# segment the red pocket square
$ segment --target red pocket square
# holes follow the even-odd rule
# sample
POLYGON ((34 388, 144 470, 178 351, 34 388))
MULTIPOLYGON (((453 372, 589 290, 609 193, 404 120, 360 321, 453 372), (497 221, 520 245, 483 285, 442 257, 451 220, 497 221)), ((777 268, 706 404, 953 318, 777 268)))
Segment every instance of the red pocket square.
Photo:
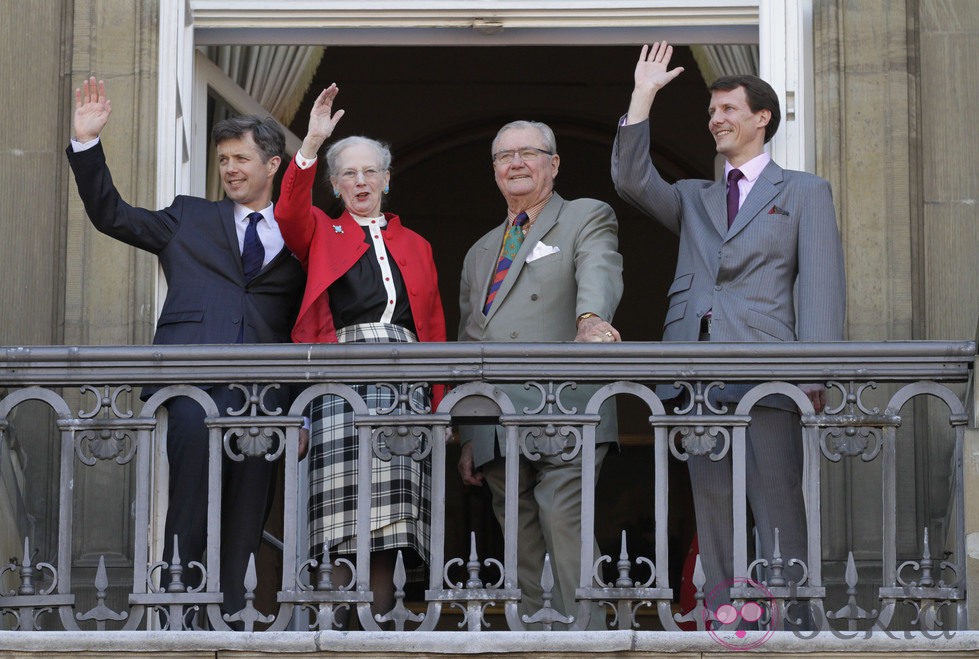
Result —
POLYGON ((769 215, 778 214, 776 215, 790 216, 789 212, 781 208, 774 204, 768 212, 769 215))

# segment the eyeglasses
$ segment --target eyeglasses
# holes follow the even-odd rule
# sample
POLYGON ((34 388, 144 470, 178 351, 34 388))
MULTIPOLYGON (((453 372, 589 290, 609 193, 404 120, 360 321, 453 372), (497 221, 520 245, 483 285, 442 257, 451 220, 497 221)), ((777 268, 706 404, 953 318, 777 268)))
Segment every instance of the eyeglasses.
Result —
POLYGON ((525 162, 533 160, 542 155, 553 156, 552 152, 542 149, 534 147, 520 147, 522 148, 496 152, 492 157, 494 164, 501 165, 508 165, 512 163, 515 157, 519 155, 521 161, 525 162))
POLYGON ((365 180, 375 180, 382 175, 382 171, 376 168, 370 167, 369 168, 359 169, 353 169, 353 168, 342 170, 339 174, 340 178, 346 181, 355 181, 358 177, 358 175, 362 175, 365 180))

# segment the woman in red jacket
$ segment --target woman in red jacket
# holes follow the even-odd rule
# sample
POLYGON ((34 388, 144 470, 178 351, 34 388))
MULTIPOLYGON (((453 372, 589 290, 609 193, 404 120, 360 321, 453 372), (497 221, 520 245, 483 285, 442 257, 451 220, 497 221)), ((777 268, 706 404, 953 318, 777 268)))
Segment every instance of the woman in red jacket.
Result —
MULTIPOLYGON (((344 113, 331 111, 338 88, 334 84, 320 94, 311 111, 307 135, 285 174, 274 212, 285 242, 307 271, 307 286, 292 336, 296 343, 444 341, 447 335, 430 243, 402 225, 397 215, 381 212, 381 202, 389 187, 391 155, 386 145, 365 137, 349 137, 332 144, 325 156, 334 194, 343 201, 345 212, 335 220, 313 206, 311 193, 316 173, 316 155, 344 113)), ((351 406, 332 394, 314 402, 311 416, 309 521, 311 556, 320 559, 326 546, 332 557, 355 552, 358 441, 351 406)), ((394 455, 390 461, 372 458, 371 589, 374 594, 373 613, 385 614, 394 606, 393 572, 397 550, 427 562, 430 530, 429 462, 394 455)), ((354 387, 372 410, 396 405, 395 392, 372 385, 359 385, 354 387)), ((348 569, 341 562, 335 570, 335 584, 349 581, 348 569)), ((424 393, 416 389, 418 410, 429 403, 424 393)))

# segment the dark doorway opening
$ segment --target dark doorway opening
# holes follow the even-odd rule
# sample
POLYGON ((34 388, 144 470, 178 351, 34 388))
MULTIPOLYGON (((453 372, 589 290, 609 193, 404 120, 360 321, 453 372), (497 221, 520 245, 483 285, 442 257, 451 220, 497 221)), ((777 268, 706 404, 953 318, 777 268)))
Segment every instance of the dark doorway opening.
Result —
MULTIPOLYGON (((298 136, 304 136, 311 104, 321 89, 336 81, 342 90, 334 107, 347 111, 333 138, 362 134, 389 143, 394 157, 390 193, 385 207, 433 244, 450 341, 457 335, 459 275, 465 253, 477 238, 505 219, 506 207, 493 181, 489 144, 500 126, 517 118, 544 121, 554 129, 562 164, 555 188, 566 198, 593 197, 613 205, 619 220, 620 249, 624 259, 625 292, 614 322, 626 340, 660 340, 667 292, 676 264, 677 238, 617 197, 610 178, 609 163, 617 123, 628 107, 638 46, 377 47, 329 47, 290 128, 298 136)), ((630 554, 652 556, 652 461, 647 411, 630 399, 618 400, 622 451, 608 455, 598 486, 596 531, 603 552, 617 557, 621 530, 628 530, 630 554)), ((677 47, 672 61, 686 71, 658 95, 651 120, 654 161, 666 178, 713 178, 715 148, 706 127, 709 93, 689 48, 677 47)), ((468 556, 469 529, 478 532, 480 557, 502 556, 502 544, 486 490, 464 492, 453 472, 447 480, 448 525, 445 557, 468 556)), ((693 511, 685 465, 670 461, 670 528, 671 584, 678 593, 679 572, 693 533, 693 511)), ((325 181, 314 189, 314 204, 336 217, 342 210, 325 181)), ((454 472, 458 445, 449 448, 449 469, 454 472)))

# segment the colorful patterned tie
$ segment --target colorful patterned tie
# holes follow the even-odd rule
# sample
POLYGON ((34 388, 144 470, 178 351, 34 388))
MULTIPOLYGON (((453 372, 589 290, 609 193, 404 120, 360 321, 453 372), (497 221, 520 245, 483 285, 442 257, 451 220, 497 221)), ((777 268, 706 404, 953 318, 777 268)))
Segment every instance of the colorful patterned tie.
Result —
POLYGON ((246 281, 250 280, 260 272, 265 258, 265 250, 261 241, 258 236, 256 224, 263 218, 262 214, 257 212, 252 212, 247 217, 249 224, 245 232, 241 257, 242 265, 246 281))
POLYGON ((504 279, 524 239, 523 227, 529 221, 526 213, 522 212, 515 217, 513 225, 507 232, 494 275, 490 285, 483 311, 484 315, 488 313, 496 294, 504 279))
POLYGON ((729 173, 727 179, 728 183, 727 198, 727 220, 728 228, 731 227, 739 209, 740 194, 739 190, 738 181, 745 176, 739 169, 732 169, 729 173))

